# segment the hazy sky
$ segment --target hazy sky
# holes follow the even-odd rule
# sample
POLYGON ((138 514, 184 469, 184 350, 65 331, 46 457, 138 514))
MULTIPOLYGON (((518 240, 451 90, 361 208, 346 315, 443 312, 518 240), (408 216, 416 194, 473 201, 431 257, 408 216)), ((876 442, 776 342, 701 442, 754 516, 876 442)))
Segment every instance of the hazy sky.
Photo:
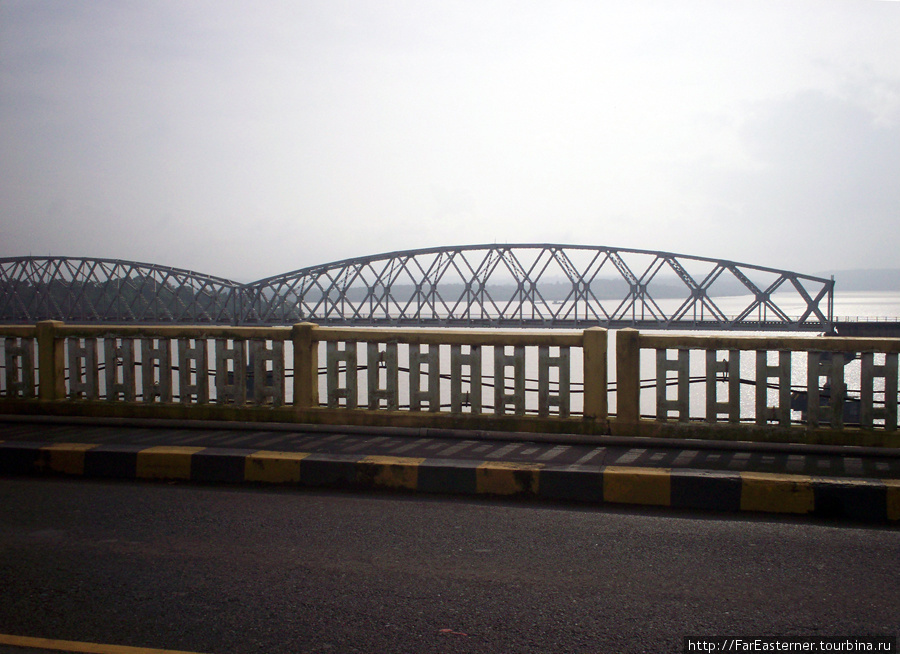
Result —
POLYGON ((558 242, 666 250, 812 272, 864 267, 900 267, 900 2, 879 0, 497 1, 487 0, 83 1, 0 1, 0 256, 57 255, 121 258, 177 266, 246 281, 331 260, 399 249, 470 243, 558 242))

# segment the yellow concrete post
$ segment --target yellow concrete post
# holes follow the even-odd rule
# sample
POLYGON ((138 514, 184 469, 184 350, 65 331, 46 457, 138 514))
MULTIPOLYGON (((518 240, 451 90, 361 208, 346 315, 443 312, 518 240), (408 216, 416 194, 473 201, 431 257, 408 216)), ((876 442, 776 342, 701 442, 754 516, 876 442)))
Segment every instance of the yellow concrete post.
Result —
POLYGON ((56 400, 65 398, 65 381, 64 340, 57 336, 57 329, 63 326, 64 322, 48 320, 37 323, 36 330, 38 345, 39 371, 39 399, 44 400, 56 400))
POLYGON ((606 420, 608 416, 607 383, 607 361, 608 333, 606 329, 598 327, 588 328, 583 333, 583 369, 584 391, 584 416, 586 420, 602 421, 606 420))
POLYGON ((318 327, 312 323, 298 323, 293 326, 292 335, 294 354, 294 406, 298 409, 307 409, 318 406, 318 343, 314 337, 314 330, 318 327))
POLYGON ((618 331, 616 335, 616 369, 617 407, 616 414, 617 422, 631 424, 635 424, 639 421, 640 413, 640 335, 637 329, 624 329, 618 331))

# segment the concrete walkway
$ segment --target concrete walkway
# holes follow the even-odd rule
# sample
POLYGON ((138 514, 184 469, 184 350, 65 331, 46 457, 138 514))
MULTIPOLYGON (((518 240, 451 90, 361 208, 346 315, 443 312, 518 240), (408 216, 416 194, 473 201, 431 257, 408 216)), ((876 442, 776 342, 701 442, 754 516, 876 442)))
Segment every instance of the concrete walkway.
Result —
POLYGON ((870 522, 900 521, 900 450, 864 448, 553 435, 262 424, 119 420, 87 420, 34 417, 0 416, 0 474, 63 474, 116 479, 179 479, 193 482, 283 484, 360 489, 384 488, 433 493, 511 495, 545 500, 632 504, 704 510, 804 514, 870 522))

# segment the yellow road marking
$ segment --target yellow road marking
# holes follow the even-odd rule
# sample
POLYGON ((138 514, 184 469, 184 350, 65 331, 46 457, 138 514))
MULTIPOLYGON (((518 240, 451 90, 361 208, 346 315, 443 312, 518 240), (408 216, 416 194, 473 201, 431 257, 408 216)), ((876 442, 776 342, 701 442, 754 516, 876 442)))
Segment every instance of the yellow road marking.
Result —
POLYGON ((373 478, 374 485, 392 488, 401 488, 413 490, 417 490, 418 468, 425 460, 424 458, 369 455, 356 464, 365 468, 371 468, 374 472, 373 478))
POLYGON ((245 481, 276 483, 299 483, 301 476, 301 460, 309 456, 309 453, 295 452, 259 451, 245 457, 245 481))
POLYGON ((199 654, 192 652, 102 644, 28 637, 0 634, 0 644, 19 647, 54 650, 66 652, 89 654, 199 654))
POLYGON ((141 450, 137 455, 137 462, 136 477, 141 478, 178 479, 190 479, 191 465, 191 455, 206 448, 200 447, 174 446, 158 446, 141 450))
POLYGON ((811 477, 806 476, 771 473, 741 472, 742 483, 741 498, 741 511, 756 511, 805 514, 814 510, 814 494, 811 477))
POLYGON ((605 502, 639 504, 665 507, 671 505, 671 470, 667 468, 647 468, 623 466, 610 466, 603 469, 603 498, 605 502))
POLYGON ((483 493, 501 495, 510 495, 525 492, 538 493, 540 471, 544 466, 543 464, 504 462, 485 462, 476 468, 476 493, 483 493))
POLYGON ((84 464, 85 452, 98 446, 95 444, 73 443, 58 443, 41 448, 41 451, 48 454, 47 467, 51 470, 65 474, 80 475, 84 475, 84 464))

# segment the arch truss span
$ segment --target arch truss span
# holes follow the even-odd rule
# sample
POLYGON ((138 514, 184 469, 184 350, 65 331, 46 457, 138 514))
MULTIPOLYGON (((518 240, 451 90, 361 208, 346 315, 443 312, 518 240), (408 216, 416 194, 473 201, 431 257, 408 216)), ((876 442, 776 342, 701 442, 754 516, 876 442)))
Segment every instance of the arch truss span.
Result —
POLYGON ((242 285, 229 280, 171 267, 120 260, 61 257, 17 257, 0 259, 0 319, 4 322, 34 322, 53 319, 76 323, 132 323, 155 324, 163 323, 218 324, 232 323, 241 316, 242 285))
POLYGON ((729 330, 804 330, 831 331, 834 280, 725 260, 654 251, 595 246, 540 244, 502 245, 493 244, 400 251, 351 259, 302 269, 245 285, 242 321, 247 324, 289 324, 305 320, 322 324, 416 326, 483 326, 561 328, 581 328, 589 326, 729 330))

